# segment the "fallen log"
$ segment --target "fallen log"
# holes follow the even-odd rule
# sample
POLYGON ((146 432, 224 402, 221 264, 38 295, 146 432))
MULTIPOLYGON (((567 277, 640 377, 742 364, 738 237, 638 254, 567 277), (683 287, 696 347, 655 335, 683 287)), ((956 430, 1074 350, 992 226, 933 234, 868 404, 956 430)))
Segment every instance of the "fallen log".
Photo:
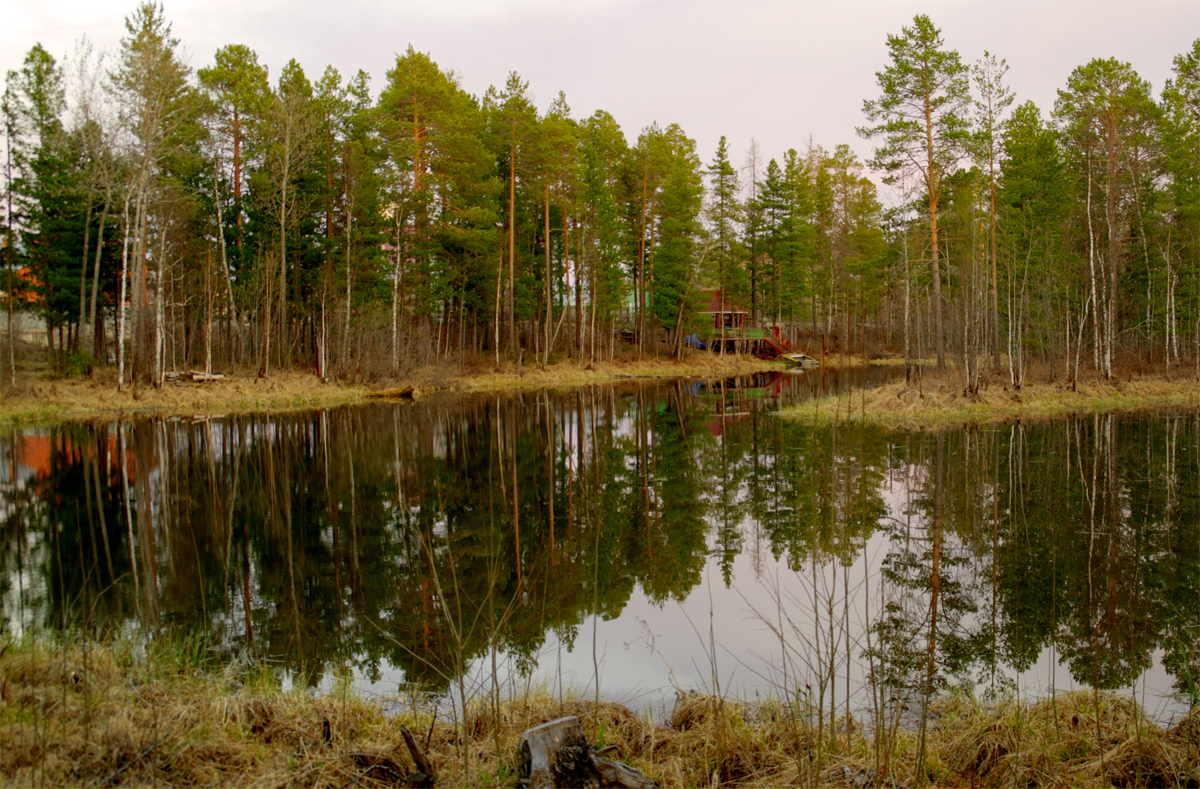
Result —
POLYGON ((566 716, 526 730, 522 735, 517 757, 518 765, 517 786, 523 789, 566 789, 570 787, 585 787, 589 789, 662 789, 656 783, 627 765, 601 756, 588 742, 578 716, 566 716))
POLYGON ((183 382, 187 381, 198 382, 212 382, 225 380, 225 375, 217 373, 206 373, 202 371, 189 370, 185 371, 172 370, 163 372, 163 382, 183 382))
POLYGON ((364 392, 364 397, 368 399, 392 399, 396 398, 409 399, 416 399, 419 395, 418 389, 414 386, 407 386, 364 392))

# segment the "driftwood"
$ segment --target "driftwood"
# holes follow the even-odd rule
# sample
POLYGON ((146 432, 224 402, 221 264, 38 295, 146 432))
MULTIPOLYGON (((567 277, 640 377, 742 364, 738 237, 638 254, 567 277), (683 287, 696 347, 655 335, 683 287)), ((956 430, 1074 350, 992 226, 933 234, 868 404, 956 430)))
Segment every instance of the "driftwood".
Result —
MULTIPOLYGON (((398 754, 392 755, 380 753, 356 752, 348 755, 362 771, 354 780, 345 785, 345 789, 359 782, 369 774, 377 780, 397 786, 409 787, 413 789, 427 789, 435 785, 436 776, 431 762, 420 745, 407 727, 401 724, 401 732, 408 750, 416 767, 416 772, 409 772, 400 764, 398 754)), ((328 743, 330 738, 327 732, 326 737, 328 743)), ((324 723, 328 728, 328 720, 324 723)))
POLYGON ((522 735, 518 753, 518 775, 517 786, 523 789, 565 789, 569 787, 585 787, 589 789, 661 789, 657 784, 625 764, 605 758, 588 743, 578 716, 566 716, 527 730, 522 735))
POLYGON ((401 724, 401 732, 417 770, 408 776, 409 787, 432 787, 437 779, 431 762, 418 742, 407 726, 401 724))

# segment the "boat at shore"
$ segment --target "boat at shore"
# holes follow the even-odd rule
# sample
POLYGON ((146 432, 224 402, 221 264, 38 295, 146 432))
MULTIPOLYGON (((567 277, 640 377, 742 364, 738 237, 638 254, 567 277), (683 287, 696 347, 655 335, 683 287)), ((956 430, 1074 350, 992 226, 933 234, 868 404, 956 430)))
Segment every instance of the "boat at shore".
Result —
POLYGON ((820 366, 820 363, 815 359, 803 353, 788 353, 782 354, 779 357, 789 365, 803 369, 812 369, 820 366))

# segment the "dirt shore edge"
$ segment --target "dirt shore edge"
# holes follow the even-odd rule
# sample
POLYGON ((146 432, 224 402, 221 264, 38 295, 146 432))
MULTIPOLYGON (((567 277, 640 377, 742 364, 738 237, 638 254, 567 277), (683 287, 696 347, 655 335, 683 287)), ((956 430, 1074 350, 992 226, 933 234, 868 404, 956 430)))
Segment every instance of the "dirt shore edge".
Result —
POLYGON ((118 390, 114 371, 102 369, 89 378, 51 378, 43 371, 27 371, 18 374, 17 384, 0 392, 0 426, 32 425, 64 421, 136 416, 187 416, 323 408, 360 403, 384 391, 402 391, 418 398, 436 393, 501 392, 573 388, 633 378, 724 377, 767 370, 783 370, 785 365, 748 356, 714 356, 698 354, 681 361, 652 357, 588 364, 567 360, 546 366, 506 364, 499 368, 476 360, 426 367, 394 379, 365 383, 326 381, 309 372, 279 372, 263 378, 250 371, 226 373, 223 380, 199 383, 191 381, 166 382, 160 387, 128 385, 118 390))

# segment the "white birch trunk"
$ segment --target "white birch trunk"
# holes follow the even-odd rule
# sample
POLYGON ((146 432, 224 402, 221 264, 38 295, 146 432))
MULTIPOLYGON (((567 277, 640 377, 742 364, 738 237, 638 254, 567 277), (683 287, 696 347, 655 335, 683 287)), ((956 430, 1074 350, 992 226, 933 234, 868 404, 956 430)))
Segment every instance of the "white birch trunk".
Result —
POLYGON ((165 282, 165 254, 166 238, 164 230, 160 247, 160 256, 157 267, 155 318, 155 353, 154 382, 155 386, 161 386, 163 381, 164 347, 165 338, 164 327, 164 300, 166 287, 165 282))
POLYGON ((117 353, 118 375, 118 391, 122 388, 124 381, 125 359, 125 305, 127 294, 127 279, 129 252, 129 194, 125 198, 123 212, 123 222, 124 234, 122 252, 122 261, 119 286, 118 302, 116 306, 117 314, 117 353))

